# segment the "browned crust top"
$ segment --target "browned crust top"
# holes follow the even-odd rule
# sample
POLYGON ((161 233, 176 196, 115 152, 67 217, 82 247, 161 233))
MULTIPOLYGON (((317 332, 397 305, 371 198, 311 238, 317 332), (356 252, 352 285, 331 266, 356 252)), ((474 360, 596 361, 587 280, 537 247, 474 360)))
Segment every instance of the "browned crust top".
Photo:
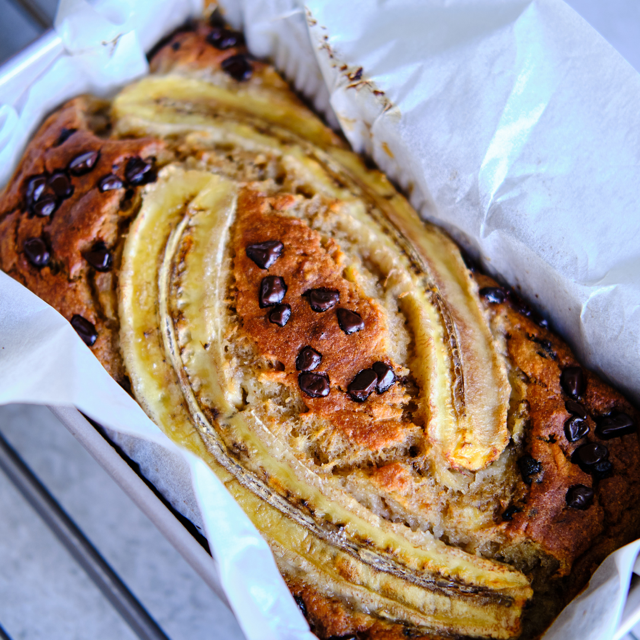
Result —
POLYGON ((364 403, 356 402, 346 393, 349 385, 358 373, 379 361, 392 364, 388 355, 389 334, 383 309, 376 301, 365 296, 356 284, 347 280, 343 274, 342 251, 332 239, 323 246, 321 235, 299 219, 277 214, 272 211, 284 211, 296 202, 295 196, 266 198, 248 188, 240 195, 233 237, 234 275, 237 292, 237 310, 245 331, 257 344, 261 354, 283 363, 283 371, 275 374, 282 382, 294 388, 299 388, 296 358, 303 347, 310 346, 322 355, 322 361, 314 372, 327 375, 331 388, 328 397, 314 398, 304 394, 303 399, 310 412, 329 419, 354 444, 374 450, 402 441, 416 426, 402 421, 402 405, 407 399, 402 383, 395 384, 383 394, 373 393, 364 403), (263 277, 281 276, 288 287, 283 302, 291 306, 291 318, 283 328, 268 320, 272 307, 259 308, 259 291, 263 277), (246 255, 246 247, 270 240, 277 240, 284 244, 282 255, 270 269, 262 269, 246 255), (312 309, 306 293, 317 288, 327 288, 338 292, 339 300, 329 311, 317 312, 312 309), (340 328, 337 315, 339 308, 357 313, 364 323, 364 329, 348 335, 340 328))
POLYGON ((125 224, 133 213, 132 194, 127 192, 124 169, 127 160, 132 157, 153 158, 162 150, 163 142, 150 139, 117 141, 108 139, 108 121, 103 113, 104 103, 87 96, 73 99, 46 119, 28 146, 14 176, 0 197, 0 265, 4 271, 22 283, 55 308, 68 320, 79 314, 95 326, 98 335, 92 350, 112 376, 121 381, 124 374, 119 354, 117 334, 118 324, 115 308, 115 272, 99 273, 89 265, 83 255, 99 241, 116 251, 125 224), (65 172, 74 191, 68 198, 60 199, 54 214, 41 218, 29 211, 26 194, 28 182, 35 176, 50 176, 57 171, 65 172), (40 268, 33 265, 25 256, 24 243, 31 238, 43 238, 49 247, 51 259, 48 265, 40 268), (91 150, 100 154, 91 171, 77 177, 68 168, 73 159, 91 150), (124 187, 103 192, 98 188, 99 179, 112 173, 122 178, 124 187))

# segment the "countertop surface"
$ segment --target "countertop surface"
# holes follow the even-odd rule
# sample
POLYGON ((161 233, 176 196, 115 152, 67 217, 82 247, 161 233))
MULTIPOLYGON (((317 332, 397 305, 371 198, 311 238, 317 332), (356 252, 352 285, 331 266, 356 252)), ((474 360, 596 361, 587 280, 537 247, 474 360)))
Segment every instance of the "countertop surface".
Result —
MULTIPOLYGON (((171 639, 197 640, 215 638, 240 640, 244 637, 232 614, 107 474, 45 407, 15 406, 0 407, 0 431, 18 452, 120 576, 171 639)), ((0 625, 13 640, 84 640, 90 638, 121 640, 137 638, 5 476, 0 471, 0 625)), ((569 0, 569 4, 599 31, 640 72, 640 0, 569 0)), ((15 0, 0 0, 0 63, 38 37, 55 14, 56 0, 30 0, 31 14, 15 0)), ((625 640, 640 638, 640 625, 625 640)))

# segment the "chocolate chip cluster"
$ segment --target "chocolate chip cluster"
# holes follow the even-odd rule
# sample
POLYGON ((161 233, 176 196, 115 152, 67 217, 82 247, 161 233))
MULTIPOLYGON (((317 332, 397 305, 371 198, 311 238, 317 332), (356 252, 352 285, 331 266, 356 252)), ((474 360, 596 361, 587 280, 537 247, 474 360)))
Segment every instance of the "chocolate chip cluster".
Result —
MULTIPOLYGON (((331 387, 328 373, 316 370, 322 362, 322 354, 308 345, 300 350, 296 359, 299 386, 303 393, 313 398, 321 398, 329 395, 331 387)), ((380 361, 373 364, 371 368, 360 371, 348 386, 347 393, 354 402, 365 402, 375 390, 379 395, 385 392, 396 382, 395 373, 389 364, 380 361)), ((267 316, 270 322, 284 328, 291 318, 291 306, 283 302, 287 292, 287 284, 281 276, 269 275, 262 279, 259 290, 259 307, 271 309, 267 316)), ((267 270, 274 265, 281 256, 284 249, 283 243, 276 240, 268 240, 245 247, 246 254, 260 269, 267 270)), ((340 301, 339 291, 325 287, 318 287, 307 291, 303 294, 312 310, 317 313, 324 313, 336 307, 340 301)), ((365 329, 365 323, 362 317, 354 311, 340 307, 336 309, 336 319, 341 330, 348 336, 365 329)))
MULTIPOLYGON (((560 378, 560 384, 564 394, 568 397, 565 402, 565 407, 570 416, 566 421, 564 427, 565 437, 569 443, 574 443, 584 438, 591 431, 588 422, 588 412, 583 402, 587 387, 587 382, 582 368, 578 366, 571 366, 563 369, 560 378)), ((613 465, 609 459, 609 451, 607 446, 598 442, 589 442, 580 445, 572 453, 571 462, 578 465, 582 471, 591 475, 595 481, 602 480, 611 476, 613 472, 613 465)), ((596 418, 595 435, 603 441, 630 434, 636 431, 636 424, 632 417, 621 411, 613 411, 607 415, 596 418)), ((565 497, 568 507, 579 510, 586 510, 592 505, 595 495, 593 488, 578 484, 570 487, 565 497)), ((517 460, 524 483, 531 484, 533 478, 540 478, 543 471, 542 464, 528 454, 517 460)), ((503 514, 503 520, 511 520, 516 512, 521 511, 516 507, 509 507, 503 514)))
MULTIPOLYGON (((253 66, 247 53, 239 53, 230 56, 221 62, 221 69, 235 80, 241 82, 249 80, 253 73, 253 66)), ((212 30, 207 37, 206 41, 215 48, 219 50, 224 50, 244 46, 244 38, 242 33, 227 28, 223 26, 214 25, 212 30)))
MULTIPOLYGON (((28 215, 44 218, 51 218, 62 203, 73 195, 76 190, 72 179, 91 173, 96 167, 100 158, 100 150, 93 149, 74 156, 64 168, 59 168, 50 173, 45 173, 30 177, 25 184, 25 202, 28 215)), ((157 177, 154 161, 135 156, 128 159, 125 165, 123 179, 112 173, 101 176, 97 181, 97 188, 102 193, 112 190, 139 186, 155 181, 157 177)), ((51 248, 45 236, 27 238, 23 244, 23 251, 26 258, 33 267, 41 269, 50 264, 52 256, 51 248)), ((83 253, 83 257, 91 267, 100 272, 109 271, 113 265, 113 257, 111 251, 102 240, 97 240, 91 248, 83 253)), ((71 324, 88 347, 94 345, 98 336, 95 326, 81 315, 75 314, 71 320, 71 324)), ((63 129, 54 146, 59 146, 63 144, 76 133, 76 129, 63 129)))
MULTIPOLYGON (((587 382, 582 368, 578 366, 568 366, 561 371, 560 382, 563 393, 567 396, 565 407, 570 416, 564 423, 564 433, 568 443, 575 443, 585 438, 590 431, 588 423, 588 411, 582 402, 587 388, 587 382)), ((613 472, 613 465, 609 459, 609 451, 605 444, 590 442, 579 445, 571 454, 571 461, 596 480, 601 480, 611 476, 613 472)), ((614 411, 609 414, 596 418, 595 434, 601 441, 630 434, 636 431, 636 425, 632 417, 621 411, 614 411)), ((514 310, 536 322, 540 327, 547 327, 547 322, 527 305, 513 292, 500 287, 485 287, 480 290, 480 295, 488 304, 498 304, 509 303, 514 310)), ((566 503, 571 509, 586 510, 593 504, 595 494, 593 489, 581 484, 570 486, 566 496, 566 503)), ((528 454, 517 460, 523 481, 530 485, 535 478, 540 483, 543 472, 542 464, 528 454)), ((529 335, 530 340, 539 344, 542 349, 541 356, 557 359, 551 341, 529 335)), ((511 505, 502 515, 503 519, 509 521, 520 509, 511 505)))
MULTIPOLYGON (((565 401, 565 409, 571 414, 564 426, 565 436, 570 443, 579 441, 589 433, 590 429, 587 423, 588 413, 582 401, 587 388, 587 380, 580 366, 569 366, 562 371, 560 381, 563 392, 570 398, 565 401)), ((608 460, 609 451, 606 445, 596 442, 588 442, 577 447, 571 457, 571 461, 596 480, 601 480, 611 476, 613 472, 613 464, 608 460)), ((601 441, 630 434, 636 430, 635 421, 624 412, 614 411, 608 415, 597 418, 595 434, 601 441)), ((584 485, 573 485, 567 493, 566 500, 569 507, 582 510, 588 509, 594 501, 594 490, 584 485)))

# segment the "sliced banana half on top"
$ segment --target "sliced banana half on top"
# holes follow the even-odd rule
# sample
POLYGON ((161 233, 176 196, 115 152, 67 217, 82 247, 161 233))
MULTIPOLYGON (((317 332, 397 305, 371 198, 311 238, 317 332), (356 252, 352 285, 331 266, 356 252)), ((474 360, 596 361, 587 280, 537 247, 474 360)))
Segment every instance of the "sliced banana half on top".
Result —
MULTIPOLYGON (((186 442, 196 433, 206 447, 211 464, 270 543, 285 577, 298 578, 370 615, 430 632, 508 639, 519 633, 522 607, 532 594, 527 577, 510 567, 444 544, 428 531, 390 516, 379 487, 394 487, 398 497, 420 482, 431 482, 451 492, 464 491, 468 476, 498 461, 509 441, 507 418, 510 389, 505 368, 480 305, 476 287, 455 245, 442 232, 423 222, 380 172, 370 170, 335 138, 319 130, 316 119, 295 102, 273 106, 254 91, 234 92, 201 79, 171 75, 150 77, 126 88, 114 101, 115 136, 159 136, 166 141, 173 159, 161 169, 157 182, 144 188, 141 206, 126 239, 119 284, 122 351, 136 397, 152 419, 172 436, 186 442)), ((420 509, 408 506, 406 521, 420 509)))

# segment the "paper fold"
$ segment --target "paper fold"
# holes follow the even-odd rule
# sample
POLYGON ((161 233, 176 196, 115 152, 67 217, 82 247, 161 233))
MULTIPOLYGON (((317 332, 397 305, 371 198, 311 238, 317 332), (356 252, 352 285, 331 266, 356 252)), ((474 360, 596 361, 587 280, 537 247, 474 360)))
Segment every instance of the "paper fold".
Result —
MULTIPOLYGON (((558 0, 386 0, 373 5, 365 1, 223 0, 221 5, 232 24, 244 28, 253 54, 271 58, 294 85, 334 122, 338 122, 354 147, 367 153, 404 188, 422 215, 443 225, 493 272, 518 288, 547 315, 577 351, 583 361, 639 400, 640 369, 635 365, 640 348, 640 219, 636 207, 640 170, 640 80, 631 67, 568 7, 558 0)), ((23 91, 15 91, 16 81, 0 86, 0 182, 5 183, 41 118, 61 102, 83 91, 107 95, 147 70, 144 54, 161 36, 201 10, 198 0, 146 2, 63 0, 55 25, 62 45, 52 41, 50 62, 35 74, 25 66, 23 91)), ((8 277, 0 273, 0 402, 28 402, 74 406, 124 437, 152 469, 149 441, 175 454, 179 449, 156 428, 132 399, 113 382, 62 317, 8 277)), ((248 639, 302 639, 313 638, 280 577, 266 545, 205 463, 182 451, 187 464, 162 491, 179 502, 180 482, 192 482, 198 504, 185 508, 196 524, 203 526, 219 565, 225 591, 248 639)), ((638 542, 609 557, 586 591, 560 617, 546 638, 582 637, 588 640, 611 638, 620 617, 638 542)))

